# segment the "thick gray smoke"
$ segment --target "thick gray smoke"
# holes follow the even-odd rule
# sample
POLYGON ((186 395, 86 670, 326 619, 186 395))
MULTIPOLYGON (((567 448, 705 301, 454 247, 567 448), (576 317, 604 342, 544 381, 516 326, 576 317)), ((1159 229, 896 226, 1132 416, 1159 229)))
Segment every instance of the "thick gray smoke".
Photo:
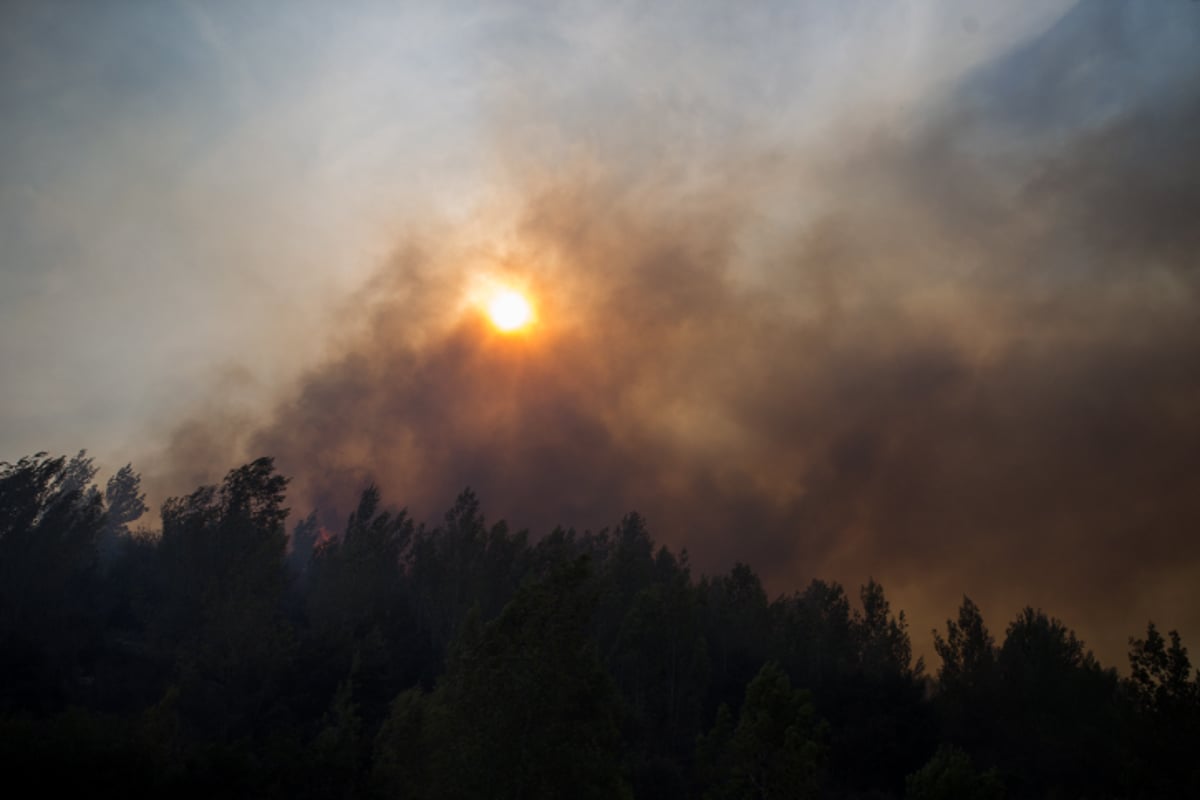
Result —
MULTIPOLYGON (((1109 664, 1122 664, 1125 641, 1151 617, 1195 640, 1200 634, 1200 86, 1200 12, 1186 5, 1085 3, 1021 48, 976 68, 919 109, 892 109, 885 101, 811 125, 818 133, 791 141, 772 132, 773 119, 711 114, 668 90, 688 59, 670 59, 654 74, 592 62, 600 77, 571 95, 531 56, 507 60, 491 90, 497 157, 506 173, 500 215, 482 212, 479 227, 431 226, 404 233, 378 275, 346 309, 337 343, 264 423, 181 426, 170 454, 177 478, 221 471, 232 452, 273 455, 293 480, 293 505, 340 519, 367 481, 377 481, 388 500, 434 520, 464 485, 477 490, 490 514, 541 534, 558 524, 597 528, 639 509, 660 542, 687 550, 701 571, 748 561, 779 592, 820 576, 856 585, 873 575, 911 616, 917 648, 968 592, 998 630, 1027 602, 1063 617, 1109 664), (538 306, 539 323, 523 337, 493 331, 469 298, 480 273, 527 287, 538 306)), ((788 100, 787 83, 765 88, 761 108, 788 100)))

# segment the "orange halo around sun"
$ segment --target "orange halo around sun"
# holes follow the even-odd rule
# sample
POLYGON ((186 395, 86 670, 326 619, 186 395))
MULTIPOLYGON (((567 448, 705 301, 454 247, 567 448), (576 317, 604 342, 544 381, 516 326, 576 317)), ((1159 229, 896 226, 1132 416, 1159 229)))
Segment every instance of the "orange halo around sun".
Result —
POLYGON ((487 314, 493 325, 500 331, 504 333, 513 333, 529 325, 533 319, 533 312, 532 307, 524 295, 514 290, 502 290, 492 297, 487 306, 487 314))

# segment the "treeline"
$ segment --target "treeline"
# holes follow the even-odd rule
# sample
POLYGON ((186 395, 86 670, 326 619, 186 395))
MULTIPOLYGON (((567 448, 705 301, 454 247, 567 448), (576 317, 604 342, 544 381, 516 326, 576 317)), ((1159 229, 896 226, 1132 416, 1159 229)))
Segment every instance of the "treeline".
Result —
POLYGON ((657 546, 636 513, 599 534, 558 529, 537 541, 500 523, 488 526, 475 495, 465 491, 439 524, 427 526, 385 508, 377 488, 367 488, 343 530, 330 533, 311 515, 287 530, 286 481, 266 458, 233 470, 222 483, 164 503, 159 531, 131 528, 146 510, 137 474, 126 466, 100 490, 91 461, 83 453, 72 459, 38 455, 0 467, 0 762, 9 785, 73 788, 95 794, 252 797, 1045 798, 1200 796, 1200 682, 1177 635, 1162 636, 1153 625, 1131 644, 1128 678, 1102 667, 1063 623, 1031 608, 1021 611, 996 641, 969 598, 934 640, 941 663, 929 675, 913 656, 903 612, 894 614, 880 585, 870 580, 851 598, 839 584, 820 581, 771 601, 753 570, 739 563, 726 575, 694 578, 685 556, 657 546))

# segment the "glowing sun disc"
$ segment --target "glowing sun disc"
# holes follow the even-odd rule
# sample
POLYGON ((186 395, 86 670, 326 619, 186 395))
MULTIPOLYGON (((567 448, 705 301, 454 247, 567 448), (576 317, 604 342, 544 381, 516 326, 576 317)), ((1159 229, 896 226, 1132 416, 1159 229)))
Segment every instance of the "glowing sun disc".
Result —
POLYGON ((532 319, 532 309, 526 298, 519 293, 511 290, 506 290, 496 295, 488 305, 488 315, 495 327, 503 332, 513 332, 527 325, 532 319))

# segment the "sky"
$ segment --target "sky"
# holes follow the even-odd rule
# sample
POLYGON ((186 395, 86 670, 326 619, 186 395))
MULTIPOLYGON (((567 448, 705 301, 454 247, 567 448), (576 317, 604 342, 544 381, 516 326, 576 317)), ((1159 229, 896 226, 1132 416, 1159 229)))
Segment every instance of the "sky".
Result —
POLYGON ((597 530, 638 509, 659 542, 686 550, 699 573, 748 562, 778 595, 818 577, 857 586, 873 576, 908 615, 918 653, 968 593, 997 635, 1026 603, 1063 618, 1111 666, 1150 619, 1200 645, 1200 3, 1161 2, 682 2, 642 3, 19 2, 0 6, 0 460, 85 449, 109 470, 132 460, 155 501, 189 490, 258 455, 275 455, 297 516, 315 507, 335 529, 367 482, 378 482, 386 499, 432 521, 469 485, 491 515, 541 535, 559 524, 597 530), (488 325, 481 299, 501 285, 527 293, 538 319, 517 336, 488 325))

